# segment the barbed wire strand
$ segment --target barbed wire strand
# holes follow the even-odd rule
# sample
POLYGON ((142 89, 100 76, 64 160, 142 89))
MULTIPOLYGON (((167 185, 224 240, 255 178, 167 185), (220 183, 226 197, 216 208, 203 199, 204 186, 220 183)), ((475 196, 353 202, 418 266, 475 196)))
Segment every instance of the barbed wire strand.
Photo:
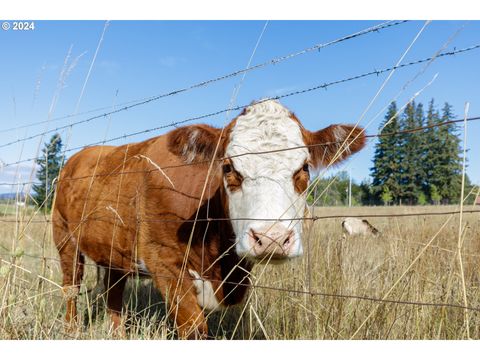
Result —
MULTIPOLYGON (((408 20, 395 21, 391 20, 379 24, 325 43, 315 45, 296 52, 271 59, 259 64, 254 65, 220 76, 191 85, 190 86, 174 90, 161 94, 144 98, 121 103, 117 106, 127 106, 130 108, 134 106, 138 106, 167 97, 185 92, 197 88, 203 87, 213 83, 240 75, 250 71, 277 64, 301 55, 315 51, 319 51, 324 48, 374 32, 379 32, 384 29, 396 26, 408 22, 408 20)), ((49 120, 50 122, 74 117, 104 110, 111 108, 107 106, 80 113, 71 114, 49 120)), ((0 133, 12 131, 46 123, 48 121, 42 121, 1 130, 0 133)), ((107 114, 103 114, 98 117, 103 117, 107 114)))
MULTIPOLYGON (((381 133, 368 135, 364 135, 366 139, 370 138, 394 136, 413 133, 437 127, 452 125, 457 123, 464 122, 464 119, 455 119, 452 120, 441 122, 411 129, 407 129, 391 133, 381 133)), ((229 159, 252 155, 260 155, 295 150, 302 148, 309 148, 321 146, 327 146, 342 143, 342 141, 338 141, 334 142, 329 142, 291 147, 272 150, 252 152, 247 152, 231 156, 229 159)), ((149 170, 136 170, 121 172, 112 172, 101 174, 89 175, 58 180, 57 182, 79 180, 94 177, 98 177, 111 176, 125 174, 148 173, 159 171, 156 169, 149 170)), ((162 166, 162 170, 185 167, 203 165, 209 163, 210 159, 201 161, 187 163, 176 165, 162 166)), ((35 181, 30 181, 26 182, 1 182, 0 186, 25 185, 35 183, 35 181)), ((472 117, 466 119, 467 122, 476 121, 480 120, 480 116, 472 117)), ((227 159, 222 157, 216 160, 220 162, 227 159)), ((6 164, 6 166, 16 165, 19 162, 15 163, 6 164)), ((21 160, 24 161, 30 161, 34 159, 21 160)), ((85 145, 86 147, 91 145, 85 145)))
MULTIPOLYGON (((327 89, 328 87, 374 75, 379 75, 386 72, 419 64, 430 61, 433 57, 421 59, 379 70, 375 70, 358 75, 318 85, 308 88, 272 97, 265 98, 255 103, 261 103, 272 100, 277 100, 310 92, 322 89, 327 89)), ((83 149, 84 147, 100 145, 127 138, 160 130, 171 127, 175 127, 186 123, 211 117, 235 110, 240 110, 250 105, 248 104, 220 110, 210 113, 189 118, 156 127, 118 136, 105 140, 99 141, 65 150, 65 153, 77 150, 83 149)), ((447 52, 436 55, 436 58, 451 56, 480 48, 479 44, 464 48, 447 52)), ((25 141, 46 134, 42 133, 1 145, 0 148, 15 144, 21 141, 25 141)), ((10 163, 3 164, 3 167, 7 167, 21 163, 32 161, 38 159, 35 157, 10 163)), ((114 109, 112 112, 103 114, 97 117, 109 116, 108 115, 122 111, 127 108, 114 109)), ((52 132, 71 126, 69 125, 49 131, 52 132)))
MULTIPOLYGON (((420 302, 404 300, 398 300, 385 298, 385 299, 362 295, 343 294, 322 292, 318 291, 310 291, 295 289, 291 289, 279 287, 258 284, 254 285, 213 279, 207 279, 208 281, 217 282, 221 281, 226 284, 257 289, 267 290, 305 295, 356 300, 361 300, 379 303, 386 303, 417 306, 440 307, 446 307, 464 310, 466 309, 471 311, 480 312, 480 307, 464 306, 465 305, 447 303, 425 302, 420 302)), ((174 280, 179 280, 175 277, 166 275, 148 273, 137 270, 132 272, 132 275, 144 276, 149 277, 153 275, 174 280)), ((31 258, 42 259, 44 257, 23 254, 23 256, 27 256, 31 258)), ((97 267, 96 264, 85 263, 84 266, 97 267)), ((47 258, 48 260, 53 261, 60 262, 60 260, 55 258, 47 258)), ((120 270, 125 272, 125 269, 112 267, 111 270, 120 270)), ((10 255, 5 253, 2 255, 10 255)))
MULTIPOLYGON (((227 221, 263 221, 267 222, 292 221, 299 221, 303 220, 312 221, 350 217, 361 218, 387 218, 404 217, 427 216, 435 216, 460 214, 460 211, 448 211, 436 212, 420 212, 410 213, 388 214, 366 214, 339 215, 310 216, 308 217, 282 218, 250 218, 246 217, 238 218, 199 218, 195 220, 193 219, 152 219, 146 220, 133 217, 133 222, 138 223, 185 223, 204 222, 227 221)), ((62 223, 71 224, 82 224, 88 221, 103 221, 108 222, 119 218, 115 217, 88 217, 82 220, 76 221, 62 221, 62 223)), ((29 220, 28 223, 52 223, 53 221, 47 218, 40 220, 29 220)), ((0 222, 9 223, 16 223, 17 219, 0 219, 0 222)), ((464 208, 463 213, 480 213, 480 210, 465 210, 464 208)), ((128 220, 128 217, 123 216, 122 219, 124 222, 128 220)))

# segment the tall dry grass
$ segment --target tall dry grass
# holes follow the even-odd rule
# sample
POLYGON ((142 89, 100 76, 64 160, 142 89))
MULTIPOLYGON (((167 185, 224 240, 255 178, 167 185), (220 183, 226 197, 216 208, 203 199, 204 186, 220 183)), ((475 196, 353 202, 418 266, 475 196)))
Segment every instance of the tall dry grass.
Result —
MULTIPOLYGON (((459 215, 368 218, 382 233, 379 237, 361 237, 342 239, 341 219, 317 220, 313 226, 306 226, 305 251, 304 257, 282 265, 257 265, 253 273, 253 281, 258 286, 250 291, 246 303, 212 315, 209 319, 211 337, 219 338, 254 339, 402 339, 462 339, 467 337, 466 315, 468 319, 470 338, 480 339, 480 312, 461 308, 373 301, 372 299, 345 297, 352 296, 410 302, 464 304, 462 277, 465 282, 468 307, 480 308, 479 270, 480 252, 480 220, 477 214, 463 214, 462 245, 463 278, 459 268, 457 248, 459 215)), ((97 339, 120 338, 143 339, 170 339, 175 337, 172 325, 165 317, 165 306, 149 279, 130 278, 124 296, 124 307, 128 331, 124 334, 113 332, 108 318, 105 314, 102 284, 98 284, 95 264, 89 263, 79 299, 82 326, 75 332, 64 332, 64 301, 61 289, 61 272, 49 225, 42 223, 29 223, 29 218, 17 214, 0 218, 17 221, 0 223, 0 339, 97 339)), ((316 215, 384 214, 457 210, 453 207, 394 207, 316 208, 316 215)))

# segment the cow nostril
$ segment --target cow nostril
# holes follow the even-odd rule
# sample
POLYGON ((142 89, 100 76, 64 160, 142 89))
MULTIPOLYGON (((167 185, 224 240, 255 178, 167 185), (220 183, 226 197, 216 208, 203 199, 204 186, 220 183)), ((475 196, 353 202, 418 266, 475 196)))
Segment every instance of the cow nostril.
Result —
POLYGON ((252 230, 251 231, 251 235, 252 237, 259 246, 262 246, 262 243, 259 236, 252 230))
POLYGON ((288 247, 290 245, 294 235, 293 232, 294 231, 290 231, 284 241, 283 244, 284 247, 288 247))

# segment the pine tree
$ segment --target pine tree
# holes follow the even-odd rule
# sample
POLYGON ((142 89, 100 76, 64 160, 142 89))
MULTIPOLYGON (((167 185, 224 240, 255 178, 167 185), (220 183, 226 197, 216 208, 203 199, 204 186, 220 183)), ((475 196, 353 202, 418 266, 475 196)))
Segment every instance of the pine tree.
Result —
POLYGON ((34 184, 33 189, 34 193, 33 198, 39 207, 49 210, 51 209, 54 195, 54 186, 53 181, 57 178, 62 165, 62 156, 61 152, 62 148, 62 141, 60 135, 57 133, 50 138, 49 144, 47 142, 42 150, 42 155, 36 160, 39 167, 37 171, 37 177, 39 181, 39 184, 34 184))
MULTIPOLYGON (((460 139, 458 135, 458 127, 454 124, 440 126, 438 132, 438 141, 441 146, 441 150, 439 158, 438 171, 438 191, 442 199, 442 203, 450 203, 459 201, 461 187, 462 159, 460 155, 461 152, 460 139)), ((451 121, 454 117, 452 106, 445 102, 442 112, 441 122, 451 121)))
MULTIPOLYGON (((458 203, 460 197, 462 176, 462 149, 457 126, 453 124, 437 126, 441 123, 450 121, 454 117, 452 108, 447 102, 442 109, 442 115, 436 110, 433 98, 429 104, 426 117, 421 102, 417 105, 413 102, 407 105, 399 122, 394 115, 397 111, 395 104, 391 104, 383 124, 380 139, 375 148, 374 165, 371 169, 372 183, 370 193, 364 189, 369 185, 363 183, 364 202, 371 201, 368 196, 373 197, 376 203, 388 202, 414 204, 425 204, 429 202, 436 204, 458 203), (428 127, 424 130, 418 131, 408 131, 423 127, 426 123, 428 127), (400 131, 406 131, 396 136, 387 135, 400 131), (395 117, 394 121, 389 122, 391 117, 395 117)), ((465 187, 467 191, 472 188, 470 181, 466 175, 465 182, 465 187)))
POLYGON ((441 197, 435 184, 430 184, 429 188, 430 198, 434 205, 439 205, 440 201, 441 201, 441 197))
MULTIPOLYGON (((423 165, 426 159, 426 155, 429 145, 426 141, 426 134, 424 129, 420 131, 415 133, 414 136, 417 156, 416 157, 416 170, 415 183, 417 190, 416 197, 417 203, 422 205, 426 203, 426 189, 428 182, 426 171, 423 165)), ((421 128, 425 126, 425 118, 424 111, 422 102, 418 104, 415 110, 415 124, 416 128, 421 128)))
POLYGON ((392 195, 390 191, 387 186, 384 186, 383 189, 381 196, 381 199, 385 206, 386 205, 390 205, 390 204, 392 200, 392 195))
POLYGON ((371 169, 372 185, 372 194, 376 202, 380 202, 384 187, 387 187, 391 196, 393 201, 397 201, 401 196, 399 169, 401 162, 399 150, 399 137, 391 134, 397 133, 400 129, 397 114, 398 110, 395 102, 392 102, 389 107, 385 118, 380 127, 380 136, 375 148, 375 152, 373 161, 374 165, 371 169))
MULTIPOLYGON (((419 195, 422 190, 419 185, 421 181, 418 170, 422 161, 421 150, 421 132, 402 133, 400 137, 400 151, 401 165, 399 170, 401 175, 401 197, 403 201, 411 205, 416 204, 418 200, 419 195)), ((415 129, 418 127, 418 120, 417 107, 414 101, 406 105, 400 124, 401 130, 404 131, 415 129)))
POLYGON ((373 189, 370 183, 367 179, 366 179, 361 182, 361 183, 359 187, 359 202, 363 205, 370 205, 368 206, 374 205, 375 201, 374 196, 372 193, 372 189, 373 189))
POLYGON ((438 190, 440 184, 440 180, 442 176, 440 162, 443 146, 439 140, 439 129, 436 125, 441 122, 439 113, 435 110, 434 99, 432 98, 429 104, 426 119, 426 123, 428 127, 425 131, 424 136, 424 140, 427 145, 425 149, 422 165, 423 171, 425 175, 426 183, 424 186, 424 192, 427 193, 431 202, 438 204, 441 199, 438 190))

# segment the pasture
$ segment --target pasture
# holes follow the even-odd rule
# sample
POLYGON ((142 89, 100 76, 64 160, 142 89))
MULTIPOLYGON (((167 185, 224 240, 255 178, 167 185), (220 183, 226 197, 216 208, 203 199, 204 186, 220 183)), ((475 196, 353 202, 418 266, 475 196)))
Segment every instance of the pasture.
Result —
MULTIPOLYGON (((209 319, 210 336, 217 339, 449 339, 480 338, 480 242, 480 219, 477 213, 463 213, 459 243, 460 215, 445 215, 390 216, 396 214, 408 214, 457 211, 456 206, 315 208, 315 216, 349 216, 361 214, 381 232, 378 237, 359 237, 342 239, 341 218, 320 219, 305 224, 305 256, 282 265, 255 265, 252 278, 254 286, 250 289, 245 303, 211 315, 209 319), (367 217, 375 214, 389 217, 367 217)), ((60 284, 62 276, 57 252, 53 244, 48 216, 19 213, 0 217, 0 339, 170 339, 175 337, 173 328, 165 316, 165 306, 149 279, 130 278, 123 298, 127 332, 113 332, 109 318, 105 315, 102 281, 97 284, 97 267, 90 261, 86 267, 86 276, 80 290, 79 305, 82 325, 75 331, 66 331, 64 322, 65 304, 60 284)))

